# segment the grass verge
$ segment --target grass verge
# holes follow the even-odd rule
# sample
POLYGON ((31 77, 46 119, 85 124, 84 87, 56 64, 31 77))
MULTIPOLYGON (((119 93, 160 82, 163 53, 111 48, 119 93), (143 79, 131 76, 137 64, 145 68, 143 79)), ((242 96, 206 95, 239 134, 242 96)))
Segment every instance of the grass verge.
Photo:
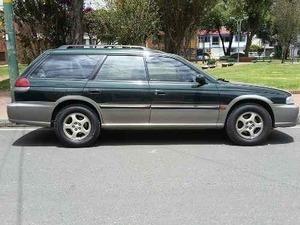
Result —
POLYGON ((279 88, 291 91, 300 91, 300 64, 289 64, 291 63, 282 64, 277 61, 270 63, 259 63, 245 64, 235 65, 231 67, 223 68, 218 67, 214 69, 209 69, 208 73, 218 78, 224 78, 230 81, 241 82, 279 88))

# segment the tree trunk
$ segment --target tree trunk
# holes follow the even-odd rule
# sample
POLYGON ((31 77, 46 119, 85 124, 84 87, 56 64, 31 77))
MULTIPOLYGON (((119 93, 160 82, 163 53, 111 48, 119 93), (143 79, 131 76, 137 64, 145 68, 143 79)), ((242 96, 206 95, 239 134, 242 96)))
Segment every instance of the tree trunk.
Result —
POLYGON ((72 3, 72 9, 71 16, 73 20, 73 22, 71 26, 71 36, 70 40, 71 44, 82 44, 83 42, 83 26, 82 22, 83 16, 83 7, 84 1, 82 0, 73 0, 72 3))
POLYGON ((282 65, 285 61, 286 49, 286 47, 284 46, 282 46, 282 49, 281 60, 282 65))
POLYGON ((230 56, 231 52, 231 51, 233 40, 234 35, 231 31, 230 34, 230 39, 229 46, 228 46, 226 54, 225 53, 226 56, 230 56))
POLYGON ((252 44, 253 36, 254 38, 254 33, 252 32, 250 32, 250 35, 248 32, 247 37, 247 41, 245 50, 245 54, 248 58, 249 54, 249 51, 252 44))
POLYGON ((224 41, 224 37, 221 35, 220 28, 218 28, 218 33, 222 43, 222 46, 224 55, 226 55, 226 50, 224 41))
POLYGON ((174 33, 169 32, 165 34, 165 51, 169 53, 178 54, 180 54, 181 48, 184 38, 184 36, 182 35, 178 35, 174 33))

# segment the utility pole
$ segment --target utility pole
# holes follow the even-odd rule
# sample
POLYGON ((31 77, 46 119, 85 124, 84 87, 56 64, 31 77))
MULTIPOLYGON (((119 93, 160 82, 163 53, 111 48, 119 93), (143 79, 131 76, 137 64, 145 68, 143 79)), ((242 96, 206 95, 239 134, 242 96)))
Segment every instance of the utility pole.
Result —
POLYGON ((239 18, 230 17, 231 19, 235 20, 237 24, 237 28, 238 42, 238 56, 237 61, 239 64, 240 60, 240 46, 241 30, 242 22, 249 17, 239 18))
POLYGON ((237 24, 238 34, 238 57, 237 61, 239 64, 240 60, 240 45, 241 31, 241 26, 242 20, 237 20, 237 24))
POLYGON ((11 92, 12 100, 14 100, 13 89, 15 81, 19 75, 19 71, 17 59, 16 46, 16 42, 15 31, 13 21, 13 7, 12 0, 4 0, 3 3, 4 14, 5 28, 6 34, 5 34, 7 53, 7 60, 9 69, 10 87, 11 92))

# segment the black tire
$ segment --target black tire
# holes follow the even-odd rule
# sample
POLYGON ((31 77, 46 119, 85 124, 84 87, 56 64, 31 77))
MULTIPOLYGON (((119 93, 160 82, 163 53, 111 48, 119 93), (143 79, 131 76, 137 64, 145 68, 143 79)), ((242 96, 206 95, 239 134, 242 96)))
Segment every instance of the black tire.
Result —
POLYGON ((54 126, 56 135, 63 145, 70 147, 88 147, 94 144, 97 140, 100 134, 100 122, 96 114, 93 110, 88 107, 84 105, 69 105, 58 112, 55 119, 54 126), (64 121, 66 117, 72 114, 77 113, 82 114, 88 118, 90 123, 90 130, 86 137, 83 138, 85 139, 77 140, 73 140, 68 137, 65 133, 64 128, 64 121))
MULTIPOLYGON (((247 146, 259 145, 265 142, 269 135, 272 130, 272 119, 270 113, 263 107, 257 104, 242 104, 244 105, 237 106, 230 114, 227 119, 225 128, 226 130, 227 135, 232 142, 238 145, 247 146), (263 127, 260 132, 259 127, 257 134, 258 136, 252 139, 248 139, 239 134, 238 130, 236 126, 239 118, 243 115, 246 115, 248 112, 252 112, 257 114, 261 118, 263 123, 263 127)), ((246 133, 244 134, 247 134, 247 130, 246 133)))

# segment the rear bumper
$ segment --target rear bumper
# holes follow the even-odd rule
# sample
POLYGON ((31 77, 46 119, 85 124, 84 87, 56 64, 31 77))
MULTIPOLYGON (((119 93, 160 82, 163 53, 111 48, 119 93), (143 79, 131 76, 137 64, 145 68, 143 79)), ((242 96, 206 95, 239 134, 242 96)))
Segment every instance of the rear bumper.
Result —
POLYGON ((45 127, 51 126, 51 120, 52 114, 54 107, 54 103, 48 102, 18 102, 16 103, 12 103, 7 106, 7 110, 9 121, 13 122, 13 123, 30 125, 41 126, 47 126, 45 127))
POLYGON ((296 126, 298 121, 299 109, 300 108, 296 105, 273 105, 272 109, 273 109, 274 116, 275 122, 275 127, 289 127, 296 126))

